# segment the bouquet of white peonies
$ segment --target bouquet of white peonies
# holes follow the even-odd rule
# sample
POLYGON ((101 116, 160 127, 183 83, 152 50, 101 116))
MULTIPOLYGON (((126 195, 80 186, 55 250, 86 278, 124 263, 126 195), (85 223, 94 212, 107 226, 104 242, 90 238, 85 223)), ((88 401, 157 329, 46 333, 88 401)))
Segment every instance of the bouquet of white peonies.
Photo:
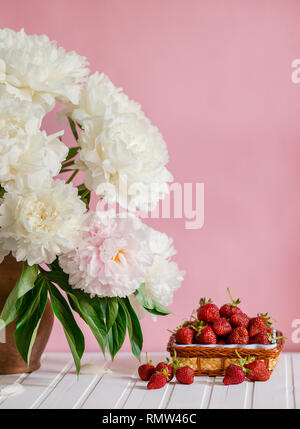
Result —
POLYGON ((103 74, 96 73, 90 76, 86 59, 73 52, 68 52, 44 35, 28 35, 22 30, 17 32, 4 28, 0 33, 0 263, 9 252, 19 261, 24 261, 24 268, 20 278, 7 300, 1 315, 2 322, 6 325, 17 318, 26 338, 15 337, 17 347, 24 360, 28 363, 39 324, 49 296, 54 313, 62 324, 78 371, 84 348, 84 337, 73 316, 73 310, 87 323, 104 353, 106 348, 113 358, 121 347, 128 331, 133 354, 139 358, 143 341, 139 320, 148 312, 155 316, 170 314, 166 307, 172 303, 174 291, 180 287, 184 274, 171 259, 175 252, 170 237, 145 225, 134 211, 141 210, 152 210, 168 192, 168 184, 174 179, 166 168, 168 154, 163 137, 144 114, 139 104, 131 100, 103 74), (58 102, 63 106, 57 116, 67 119, 75 139, 75 145, 69 149, 62 140, 63 130, 49 136, 41 127, 44 116, 54 108, 58 102), (101 203, 94 212, 89 209, 90 198, 93 191, 101 203), (74 186, 72 181, 79 171, 84 183, 74 186), (107 204, 118 204, 124 211, 108 208, 107 204), (55 178, 63 172, 66 180, 55 178))

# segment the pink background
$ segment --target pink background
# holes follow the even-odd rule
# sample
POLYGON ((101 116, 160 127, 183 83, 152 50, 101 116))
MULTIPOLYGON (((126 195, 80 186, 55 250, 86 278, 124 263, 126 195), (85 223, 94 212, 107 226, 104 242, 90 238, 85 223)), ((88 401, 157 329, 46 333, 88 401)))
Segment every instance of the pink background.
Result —
MULTIPOLYGON (((54 0, 47 2, 36 0, 11 0, 1 4, 0 27, 23 28, 29 33, 45 33, 69 50, 73 49, 89 59, 92 71, 104 71, 133 98, 142 103, 145 111, 162 132, 168 144, 170 159, 169 167, 177 182, 205 182, 205 226, 199 230, 185 230, 184 220, 150 220, 152 226, 173 236, 178 253, 176 260, 187 273, 183 286, 176 294, 171 308, 174 314, 155 323, 149 317, 142 322, 145 340, 144 350, 164 350, 169 334, 166 329, 175 327, 196 307, 201 296, 211 297, 219 304, 227 302, 226 287, 230 287, 234 296, 239 296, 243 302, 243 307, 250 315, 268 311, 289 339, 287 349, 299 351, 300 345, 291 343, 292 320, 300 317, 300 168, 300 86, 291 82, 291 60, 300 57, 300 1, 252 0, 245 1, 184 0, 54 0)), ((64 350, 68 347, 61 328, 56 324, 47 350, 64 350)), ((98 350, 97 343, 85 327, 87 350, 98 350)), ((59 128, 50 117, 46 129, 53 131, 59 128)), ((127 341, 123 350, 130 349, 127 341)))

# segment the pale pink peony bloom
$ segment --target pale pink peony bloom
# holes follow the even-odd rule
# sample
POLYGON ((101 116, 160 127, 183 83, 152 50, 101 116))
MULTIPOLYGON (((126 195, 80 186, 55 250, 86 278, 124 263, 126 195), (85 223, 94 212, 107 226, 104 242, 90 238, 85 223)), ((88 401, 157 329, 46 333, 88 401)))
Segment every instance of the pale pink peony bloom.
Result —
POLYGON ((69 281, 72 286, 83 290, 93 296, 108 297, 125 297, 133 293, 140 285, 144 281, 146 272, 153 262, 153 256, 147 244, 148 234, 142 222, 132 214, 125 213, 116 215, 114 211, 102 212, 98 211, 87 213, 82 228, 82 239, 77 249, 61 256, 59 262, 62 268, 69 276, 69 281))

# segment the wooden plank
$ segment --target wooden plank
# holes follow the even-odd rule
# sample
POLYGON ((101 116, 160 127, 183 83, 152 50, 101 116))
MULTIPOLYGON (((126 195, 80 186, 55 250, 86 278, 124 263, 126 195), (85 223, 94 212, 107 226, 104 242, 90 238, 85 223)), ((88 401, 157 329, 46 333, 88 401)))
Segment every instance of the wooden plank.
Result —
POLYGON ((62 353, 60 354, 45 354, 42 360, 42 364, 40 369, 27 375, 23 380, 22 383, 24 390, 21 394, 9 397, 1 404, 1 408, 6 409, 14 409, 18 408, 23 409, 36 408, 43 399, 54 389, 56 385, 65 374, 72 364, 71 358, 69 353, 62 353))
POLYGON ((174 387, 174 383, 172 382, 165 384, 167 385, 160 389, 147 390, 147 382, 140 380, 136 375, 133 379, 134 381, 134 385, 127 396, 127 398, 124 402, 123 408, 128 409, 160 409, 165 408, 174 387))
MULTIPOLYGON (((0 378, 0 385, 5 386, 10 385, 14 383, 18 383, 22 384, 22 383, 26 377, 28 377, 29 374, 25 373, 26 374, 19 374, 1 375, 0 378)), ((2 408, 1 404, 7 400, 9 398, 6 396, 1 396, 0 394, 0 409, 2 408)))
MULTIPOLYGON (((86 399, 95 386, 100 380, 101 376, 93 374, 81 374, 77 378, 75 365, 73 364, 67 374, 65 374, 50 393, 39 406, 39 408, 46 409, 63 409, 65 408, 70 409, 80 407, 81 405, 86 399)), ((82 365, 87 364, 92 364, 108 367, 110 362, 105 360, 102 353, 90 353, 84 355, 82 359, 82 365)))
POLYGON ((280 355, 279 362, 275 368, 270 378, 267 382, 255 382, 253 401, 253 408, 260 409, 264 408, 271 409, 278 409, 293 408, 293 401, 292 374, 290 370, 291 364, 290 355, 286 353, 280 355))
POLYGON ((117 356, 110 367, 112 373, 104 375, 99 381, 86 399, 82 404, 82 408, 93 409, 103 409, 122 408, 127 399, 128 395, 133 388, 136 381, 136 373, 139 363, 135 357, 128 353, 124 353, 117 356))
POLYGON ((216 377, 215 382, 213 386, 208 408, 213 409, 242 409, 250 407, 250 401, 252 386, 253 383, 246 381, 240 384, 234 385, 225 386, 223 383, 223 377, 216 377))
POLYGON ((166 408, 175 409, 187 409, 191 408, 196 409, 206 408, 208 403, 214 379, 215 378, 203 377, 195 377, 193 384, 188 386, 178 383, 174 384, 174 388, 172 394, 166 408))
POLYGON ((294 408, 299 409, 300 409, 300 353, 291 353, 291 360, 293 375, 292 383, 293 385, 293 394, 294 408))
MULTIPOLYGON (((137 373, 138 364, 135 372, 132 376, 131 382, 128 386, 127 391, 127 395, 126 400, 123 401, 123 408, 128 409, 159 409, 164 408, 168 402, 174 386, 173 382, 168 383, 164 388, 160 389, 148 390, 147 387, 147 382, 140 379, 137 373)), ((166 357, 166 353, 152 353, 150 357, 155 365, 162 361, 164 361, 166 357)), ((145 356, 143 353, 142 358, 142 362, 145 362, 145 356)))
MULTIPOLYGON (((0 398, 0 408, 16 409, 21 408, 90 408, 107 409, 118 408, 149 409, 224 408, 265 408, 270 409, 279 408, 300 408, 300 353, 282 354, 279 362, 268 382, 245 382, 240 385, 226 386, 222 385, 222 378, 196 377, 194 384, 189 386, 181 385, 173 381, 169 383, 162 389, 148 391, 146 387, 147 383, 140 380, 137 373, 139 362, 129 353, 119 354, 113 363, 109 360, 105 363, 113 372, 104 376, 90 375, 81 375, 77 378, 70 353, 49 353, 44 355, 41 368, 37 371, 30 374, 0 376, 0 385, 18 382, 24 386, 24 392, 14 396, 0 398)), ((85 354, 82 363, 104 364, 101 352, 93 354, 89 353, 85 354)), ((165 354, 159 353, 152 353, 150 357, 157 363, 165 358, 165 354)), ((143 355, 142 361, 146 360, 143 355)))

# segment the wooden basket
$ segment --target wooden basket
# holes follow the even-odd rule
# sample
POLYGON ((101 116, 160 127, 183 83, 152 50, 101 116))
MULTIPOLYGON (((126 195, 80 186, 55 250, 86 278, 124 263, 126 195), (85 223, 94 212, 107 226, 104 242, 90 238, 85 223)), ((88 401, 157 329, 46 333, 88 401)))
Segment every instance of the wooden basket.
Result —
MULTIPOLYGON (((238 362, 238 358, 235 352, 237 350, 241 357, 251 357, 264 361, 266 366, 271 373, 278 362, 280 353, 282 350, 284 343, 284 339, 282 338, 278 339, 276 348, 268 349, 257 348, 249 349, 237 346, 236 348, 214 347, 209 347, 194 345, 182 347, 175 345, 175 336, 172 335, 167 346, 167 350, 172 357, 176 354, 177 360, 190 366, 194 369, 196 376, 224 376, 226 367, 233 363, 238 362)), ((277 331, 275 336, 282 336, 281 332, 277 331)))

